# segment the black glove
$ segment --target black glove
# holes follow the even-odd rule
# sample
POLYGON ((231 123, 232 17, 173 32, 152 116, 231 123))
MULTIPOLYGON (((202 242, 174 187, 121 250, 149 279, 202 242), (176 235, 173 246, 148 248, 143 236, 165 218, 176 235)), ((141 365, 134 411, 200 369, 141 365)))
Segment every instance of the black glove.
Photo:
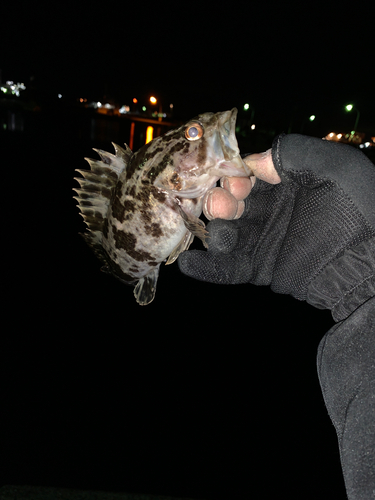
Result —
POLYGON ((222 284, 252 283, 258 285, 270 285, 275 292, 290 294, 301 300, 306 300, 317 307, 331 309, 336 321, 345 317, 375 293, 374 271, 375 267, 375 167, 367 157, 350 146, 329 142, 315 138, 292 134, 282 135, 275 139, 272 149, 273 163, 281 179, 281 184, 272 185, 258 179, 245 202, 245 212, 239 220, 229 221, 217 219, 210 222, 207 227, 210 236, 208 251, 192 251, 183 253, 178 260, 180 271, 199 280, 222 284))

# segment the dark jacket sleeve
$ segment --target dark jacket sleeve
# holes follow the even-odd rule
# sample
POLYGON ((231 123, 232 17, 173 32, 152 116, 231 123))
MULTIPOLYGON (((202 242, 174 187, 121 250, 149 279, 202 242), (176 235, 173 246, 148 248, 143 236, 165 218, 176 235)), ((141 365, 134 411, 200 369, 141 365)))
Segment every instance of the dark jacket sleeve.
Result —
MULTIPOLYGON (((308 186, 304 190, 304 196, 310 197, 311 221, 306 220, 306 226, 312 225, 318 241, 323 234, 326 243, 309 255, 315 262, 316 276, 308 282, 306 300, 316 307, 330 309, 337 323, 324 337, 319 345, 317 363, 319 379, 326 407, 337 432, 343 475, 349 500, 365 500, 375 497, 375 259, 375 166, 362 154, 351 147, 291 134, 276 141, 273 151, 275 165, 284 183, 288 185, 297 184, 299 190, 308 177, 308 186), (314 215, 314 194, 308 193, 315 183, 319 191, 321 216, 314 215), (319 260, 324 261, 324 266, 319 265, 319 260)), ((301 242, 301 247, 310 248, 315 244, 301 242)))
POLYGON ((337 433, 341 464, 347 493, 349 500, 365 500, 374 498, 375 492, 375 297, 371 297, 345 319, 335 325, 324 337, 320 343, 318 351, 317 364, 319 379, 326 407, 337 433))

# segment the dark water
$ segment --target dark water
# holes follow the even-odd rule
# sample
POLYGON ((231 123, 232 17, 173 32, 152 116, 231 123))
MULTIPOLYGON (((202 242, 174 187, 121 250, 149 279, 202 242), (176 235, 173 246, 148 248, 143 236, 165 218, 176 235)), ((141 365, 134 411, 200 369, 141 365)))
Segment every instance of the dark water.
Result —
POLYGON ((316 374, 315 359, 318 342, 332 322, 328 313, 252 285, 221 287, 194 281, 180 274, 176 265, 162 267, 155 301, 145 308, 136 305, 130 288, 99 272, 100 266, 77 233, 85 229, 72 198, 74 168, 86 168, 82 157, 91 155, 92 144, 89 134, 79 134, 69 118, 58 122, 52 114, 27 123, 24 130, 0 134, 3 205, 2 231, 3 253, 3 324, 1 340, 0 484, 28 484, 169 495, 208 499, 240 498, 345 498, 335 434, 323 403, 316 374))

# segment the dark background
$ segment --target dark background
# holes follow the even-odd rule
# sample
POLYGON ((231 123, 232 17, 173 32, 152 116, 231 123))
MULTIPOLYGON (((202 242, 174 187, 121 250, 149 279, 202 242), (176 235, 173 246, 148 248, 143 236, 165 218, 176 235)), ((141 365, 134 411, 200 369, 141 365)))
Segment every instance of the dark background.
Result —
POLYGON ((350 131, 356 115, 345 114, 342 106, 351 101, 361 110, 359 129, 374 135, 373 74, 370 13, 327 9, 311 11, 306 5, 289 10, 282 4, 249 4, 245 11, 232 4, 221 7, 204 4, 125 4, 107 2, 99 7, 85 3, 32 8, 7 6, 7 25, 2 34, 1 80, 24 81, 35 106, 20 110, 22 129, 1 131, 3 279, 3 325, 1 339, 0 484, 24 484, 185 496, 212 500, 237 497, 315 499, 345 499, 335 432, 324 406, 315 367, 317 344, 333 323, 329 311, 320 311, 286 296, 274 295, 268 288, 250 286, 222 287, 196 282, 180 274, 176 264, 162 267, 155 301, 144 309, 134 302, 132 289, 99 272, 100 265, 78 235, 84 228, 72 197, 74 168, 85 168, 84 156, 92 156, 91 147, 111 149, 110 140, 125 142, 128 134, 91 141, 85 113, 74 106, 78 98, 109 99, 128 105, 133 97, 146 101, 153 93, 164 103, 174 102, 174 120, 185 120, 203 111, 220 111, 251 102, 263 133, 239 139, 241 149, 258 151, 269 146, 278 132, 303 132, 320 137, 333 129, 350 131), (318 116, 313 125, 304 121, 312 112, 318 116), (63 93, 63 102, 57 102, 56 93, 63 93))

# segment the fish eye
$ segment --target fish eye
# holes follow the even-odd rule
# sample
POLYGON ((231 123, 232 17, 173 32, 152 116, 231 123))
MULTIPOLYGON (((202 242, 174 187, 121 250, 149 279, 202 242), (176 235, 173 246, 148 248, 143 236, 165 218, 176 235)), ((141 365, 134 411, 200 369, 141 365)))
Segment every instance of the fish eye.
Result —
POLYGON ((185 137, 190 141, 194 141, 200 139, 203 135, 204 131, 202 126, 198 123, 196 122, 191 124, 186 128, 185 133, 185 137))

